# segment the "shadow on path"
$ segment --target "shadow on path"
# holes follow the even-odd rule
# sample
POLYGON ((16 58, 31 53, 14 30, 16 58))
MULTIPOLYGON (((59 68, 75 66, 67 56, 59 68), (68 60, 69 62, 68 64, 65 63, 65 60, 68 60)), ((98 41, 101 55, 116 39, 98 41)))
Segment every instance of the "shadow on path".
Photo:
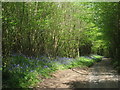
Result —
POLYGON ((120 83, 118 86, 118 82, 114 81, 110 81, 96 82, 91 82, 83 81, 85 82, 77 81, 71 81, 73 82, 63 83, 69 85, 69 88, 119 88, 120 83), (106 86, 106 85, 110 85, 111 86, 106 86))
POLYGON ((86 69, 78 68, 63 70, 57 71, 54 75, 53 73, 53 78, 47 79, 46 79, 41 83, 40 83, 36 86, 39 88, 70 88, 74 89, 79 88, 91 88, 89 89, 96 88, 120 88, 119 76, 116 71, 117 70, 114 70, 111 64, 111 60, 107 58, 102 58, 104 59, 100 62, 96 63, 91 67, 86 69))
POLYGON ((103 60, 101 62, 97 63, 90 68, 90 72, 88 76, 85 78, 89 79, 85 81, 74 81, 66 83, 65 84, 69 85, 71 89, 72 88, 120 88, 120 85, 119 76, 115 70, 113 68, 110 63, 111 63, 111 60, 106 58, 103 58, 103 60))

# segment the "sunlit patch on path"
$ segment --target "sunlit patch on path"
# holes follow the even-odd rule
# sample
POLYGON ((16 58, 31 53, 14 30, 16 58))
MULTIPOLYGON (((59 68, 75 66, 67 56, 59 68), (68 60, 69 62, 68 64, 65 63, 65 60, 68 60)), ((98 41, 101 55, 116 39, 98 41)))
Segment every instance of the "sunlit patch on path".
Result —
POLYGON ((90 84, 90 88, 119 88, 119 86, 120 86, 118 82, 119 82, 119 77, 116 71, 112 68, 110 64, 110 60, 106 58, 102 58, 104 59, 99 63, 95 64, 91 69, 90 67, 90 74, 88 75, 90 84))
POLYGON ((111 63, 110 65, 111 60, 107 58, 103 58, 103 60, 102 61, 97 63, 91 67, 89 68, 83 68, 85 69, 78 68, 63 70, 57 71, 57 72, 53 74, 53 78, 49 79, 45 79, 43 82, 38 84, 37 87, 44 88, 119 88, 119 86, 120 86, 118 82, 119 80, 119 76, 116 71, 112 68, 111 63))

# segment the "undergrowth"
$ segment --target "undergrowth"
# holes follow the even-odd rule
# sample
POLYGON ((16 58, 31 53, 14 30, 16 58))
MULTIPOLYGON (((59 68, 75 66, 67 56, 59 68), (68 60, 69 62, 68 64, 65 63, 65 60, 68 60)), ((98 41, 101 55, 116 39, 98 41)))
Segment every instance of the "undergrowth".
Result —
MULTIPOLYGON (((37 82, 41 82, 43 79, 44 78, 50 78, 52 73, 56 71, 56 70, 67 69, 75 67, 79 67, 86 66, 88 67, 93 65, 94 63, 102 60, 102 56, 96 55, 84 56, 79 57, 75 58, 68 58, 64 57, 50 58, 43 56, 35 58, 31 57, 27 57, 23 55, 13 55, 10 57, 6 59, 8 59, 7 61, 9 62, 4 63, 3 70, 3 88, 9 88, 7 87, 14 88, 29 88, 35 85, 37 82)), ((4 57, 3 60, 4 62, 4 57)))

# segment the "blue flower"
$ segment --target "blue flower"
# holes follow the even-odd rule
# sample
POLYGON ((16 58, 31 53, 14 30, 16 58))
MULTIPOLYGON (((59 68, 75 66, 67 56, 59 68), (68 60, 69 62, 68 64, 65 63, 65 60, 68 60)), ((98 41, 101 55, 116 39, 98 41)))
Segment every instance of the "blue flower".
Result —
POLYGON ((37 64, 36 67, 39 67, 37 64))
POLYGON ((12 69, 13 68, 9 68, 10 72, 12 69))
POLYGON ((15 66, 17 67, 21 66, 19 65, 19 64, 15 66))
POLYGON ((28 68, 28 65, 25 66, 28 68))
POLYGON ((22 66, 19 68, 24 68, 22 66))
POLYGON ((10 56, 19 56, 17 54, 13 54, 10 56))
POLYGON ((49 66, 45 65, 44 68, 47 68, 49 66))
POLYGON ((34 70, 30 70, 30 72, 34 72, 34 70))

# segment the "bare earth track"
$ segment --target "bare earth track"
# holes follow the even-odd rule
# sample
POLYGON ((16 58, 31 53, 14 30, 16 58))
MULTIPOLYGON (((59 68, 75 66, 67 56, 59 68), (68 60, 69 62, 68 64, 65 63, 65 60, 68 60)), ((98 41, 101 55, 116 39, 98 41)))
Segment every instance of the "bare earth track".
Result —
POLYGON ((119 86, 120 86, 119 80, 119 76, 115 70, 113 68, 110 63, 112 61, 107 58, 103 58, 103 60, 102 61, 95 64, 92 67, 88 68, 77 68, 64 70, 60 70, 56 72, 53 74, 53 78, 47 79, 46 79, 41 83, 40 83, 36 86, 39 88, 35 88, 33 89, 46 88, 120 88, 119 86))

